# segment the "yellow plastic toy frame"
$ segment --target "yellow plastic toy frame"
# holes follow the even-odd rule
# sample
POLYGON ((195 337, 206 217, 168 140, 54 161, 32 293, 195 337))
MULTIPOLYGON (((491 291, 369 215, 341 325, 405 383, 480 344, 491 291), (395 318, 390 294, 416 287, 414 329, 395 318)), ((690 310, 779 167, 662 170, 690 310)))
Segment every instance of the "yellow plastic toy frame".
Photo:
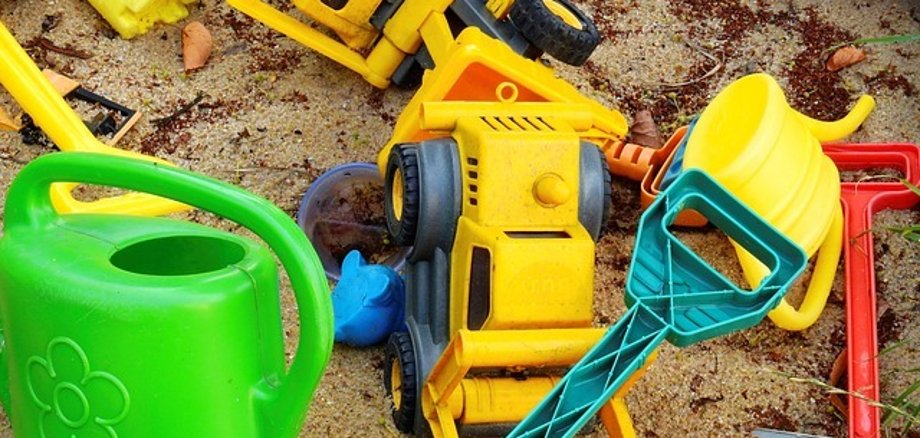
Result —
MULTIPOLYGON (((422 391, 422 409, 434 437, 454 438, 458 436, 455 419, 463 417, 476 417, 474 421, 498 422, 525 416, 542 398, 548 389, 557 383, 558 378, 544 377, 532 377, 524 384, 505 384, 499 379, 491 379, 491 385, 477 385, 477 379, 466 376, 472 369, 509 366, 540 367, 568 366, 578 361, 603 335, 605 329, 584 328, 555 330, 549 338, 545 330, 481 331, 459 330, 434 367, 422 391), (506 390, 506 386, 517 390, 514 403, 507 403, 499 414, 488 409, 464 409, 464 400, 489 399, 488 392, 506 390)), ((617 392, 598 414, 610 438, 632 438, 636 436, 634 427, 628 412, 625 397, 629 390, 644 374, 657 357, 657 349, 617 392)))
MULTIPOLYGON (((93 152, 138 158, 171 166, 168 162, 157 158, 115 148, 104 144, 93 135, 33 62, 4 25, 0 22, 0 82, 36 123, 62 151, 72 151, 93 152)), ((183 204, 146 194, 130 193, 120 196, 101 199, 91 202, 82 202, 74 199, 71 193, 76 184, 68 183, 52 184, 51 195, 55 207, 59 212, 104 213, 117 213, 135 215, 161 215, 190 209, 183 204)))
MULTIPOLYGON (((386 23, 381 32, 368 23, 382 0, 350 0, 338 11, 319 0, 293 0, 298 9, 334 32, 342 41, 337 40, 301 21, 273 7, 262 0, 228 0, 229 4, 240 11, 357 73, 374 86, 380 88, 388 87, 392 75, 406 57, 417 52, 423 41, 431 52, 442 51, 453 42, 453 35, 443 14, 454 0, 407 0, 386 23)), ((513 0, 489 0, 485 7, 498 18, 503 18, 513 4, 513 0)), ((563 18, 568 16, 559 12, 563 18)))
POLYGON ((406 4, 392 17, 383 30, 385 37, 379 38, 366 57, 355 48, 366 48, 379 32, 357 25, 358 15, 369 17, 380 1, 367 1, 357 11, 347 5, 340 11, 332 12, 328 6, 317 0, 301 0, 294 4, 320 22, 330 26, 348 44, 341 42, 282 12, 261 0, 227 0, 231 6, 272 28, 359 74, 375 87, 387 88, 392 74, 409 53, 414 53, 421 44, 422 38, 420 30, 423 23, 433 11, 443 12, 449 4, 450 0, 406 0, 406 4))
MULTIPOLYGON (((420 141, 429 138, 448 135, 453 126, 444 126, 438 114, 448 114, 450 119, 456 119, 464 114, 477 116, 478 103, 497 102, 513 102, 514 112, 528 111, 528 104, 544 105, 548 102, 560 103, 558 110, 569 104, 575 104, 583 110, 577 115, 587 124, 581 137, 605 148, 625 138, 628 131, 626 119, 619 111, 608 109, 582 94, 571 84, 554 76, 553 70, 538 61, 529 60, 517 54, 500 41, 489 37, 477 28, 467 28, 454 40, 446 41, 442 44, 429 46, 429 50, 438 67, 425 73, 422 85, 398 118, 390 140, 379 153, 377 161, 380 170, 384 169, 391 149, 396 143, 420 141)), ((441 34, 436 29, 448 26, 443 14, 432 15, 426 26, 433 34, 441 34)))

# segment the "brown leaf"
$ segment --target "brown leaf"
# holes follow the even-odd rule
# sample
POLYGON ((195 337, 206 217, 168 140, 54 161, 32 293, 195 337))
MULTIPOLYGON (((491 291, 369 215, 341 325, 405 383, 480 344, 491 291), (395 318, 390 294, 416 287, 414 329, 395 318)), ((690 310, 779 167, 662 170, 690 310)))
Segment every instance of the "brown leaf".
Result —
POLYGON ((643 110, 636 113, 634 117, 630 135, 632 142, 644 146, 659 148, 664 142, 649 110, 643 110))
POLYGON ((853 46, 846 46, 837 50, 828 60, 825 67, 830 71, 835 72, 860 62, 866 58, 866 55, 864 51, 853 46))
POLYGON ((203 67, 207 61, 213 48, 213 41, 210 33, 202 23, 197 21, 193 21, 184 27, 182 32, 183 50, 183 58, 185 71, 189 72, 203 67))
POLYGON ((21 124, 17 121, 10 117, 6 110, 0 106, 0 130, 17 131, 21 130, 21 124))

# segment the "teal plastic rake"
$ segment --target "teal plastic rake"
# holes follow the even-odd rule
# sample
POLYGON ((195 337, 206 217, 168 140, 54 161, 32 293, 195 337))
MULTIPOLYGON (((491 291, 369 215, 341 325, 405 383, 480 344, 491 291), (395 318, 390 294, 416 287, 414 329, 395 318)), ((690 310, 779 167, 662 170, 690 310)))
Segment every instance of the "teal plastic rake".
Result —
POLYGON ((664 191, 642 216, 626 286, 626 300, 629 310, 605 335, 566 375, 539 405, 510 433, 508 437, 573 437, 645 361, 664 340, 681 347, 750 327, 760 322, 770 310, 776 306, 788 288, 803 271, 808 259, 804 251, 749 209, 705 173, 698 170, 687 170, 664 191), (667 228, 684 208, 696 210, 771 269, 771 274, 753 291, 743 290, 722 275, 673 235, 667 228))

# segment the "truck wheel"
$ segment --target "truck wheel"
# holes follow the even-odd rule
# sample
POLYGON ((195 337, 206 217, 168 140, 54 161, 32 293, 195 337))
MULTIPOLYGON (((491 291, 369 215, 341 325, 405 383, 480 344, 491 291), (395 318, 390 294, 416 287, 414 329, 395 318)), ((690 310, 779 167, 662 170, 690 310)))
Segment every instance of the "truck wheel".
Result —
POLYGON ((604 198, 600 227, 597 240, 598 240, 606 227, 609 220, 612 206, 612 176, 605 155, 602 150, 598 148, 597 150, 603 171, 604 186, 603 194, 604 198))
POLYGON ((385 176, 385 211, 387 226, 391 236, 397 245, 410 246, 414 244, 419 215, 420 194, 418 157, 416 144, 402 144, 393 147, 389 156, 385 176))
POLYGON ((599 240, 607 224, 611 210, 612 196, 612 178, 604 155, 597 146, 587 141, 582 141, 579 160, 580 172, 579 176, 578 211, 579 220, 594 241, 599 240))
POLYGON ((417 401, 416 364, 412 342, 408 332, 395 332, 390 337, 385 349, 384 385, 386 392, 392 399, 392 415, 396 428, 400 431, 406 433, 412 433, 414 424, 417 401))
POLYGON ((527 40, 535 46, 555 58, 568 64, 579 66, 585 63, 600 41, 600 36, 594 23, 581 11, 567 0, 515 0, 509 12, 510 19, 527 40))

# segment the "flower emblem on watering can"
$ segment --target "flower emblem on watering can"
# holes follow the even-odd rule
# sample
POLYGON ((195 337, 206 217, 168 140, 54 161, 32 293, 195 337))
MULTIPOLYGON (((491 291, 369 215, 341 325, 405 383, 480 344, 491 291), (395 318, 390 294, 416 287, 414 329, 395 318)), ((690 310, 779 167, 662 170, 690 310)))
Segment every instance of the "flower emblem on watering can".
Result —
POLYGON ((46 357, 32 356, 28 361, 28 389, 34 403, 40 410, 39 429, 43 438, 74 438, 104 435, 113 438, 119 437, 114 427, 127 416, 130 406, 128 390, 119 379, 110 373, 91 369, 88 358, 82 348, 72 338, 58 337, 51 340, 47 348, 46 357))

